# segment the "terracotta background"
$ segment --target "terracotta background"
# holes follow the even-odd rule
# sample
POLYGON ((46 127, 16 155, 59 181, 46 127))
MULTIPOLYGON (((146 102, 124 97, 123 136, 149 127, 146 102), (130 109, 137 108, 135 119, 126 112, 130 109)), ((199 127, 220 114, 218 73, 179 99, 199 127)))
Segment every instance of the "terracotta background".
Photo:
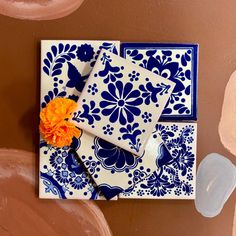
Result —
MULTIPOLYGON (((236 68, 236 1, 211 0, 207 1, 171 0, 167 1, 147 0, 127 0, 122 1, 108 0, 87 0, 79 9, 70 16, 57 20, 41 22, 25 21, 18 20, 0 15, 0 133, 0 143, 2 147, 16 148, 31 151, 38 151, 38 135, 37 130, 38 126, 39 82, 40 78, 39 73, 40 51, 39 44, 41 39, 117 39, 122 41, 173 42, 182 42, 199 43, 200 47, 199 66, 199 93, 198 106, 199 110, 198 129, 198 163, 207 154, 211 152, 217 152, 226 156, 236 164, 236 158, 225 150, 220 141, 218 133, 218 128, 225 87, 230 75, 236 68)), ((153 200, 122 200, 115 202, 97 202, 104 214, 114 235, 187 235, 227 236, 232 235, 232 228, 236 194, 234 193, 226 204, 221 214, 213 219, 204 218, 196 212, 193 201, 153 200)))

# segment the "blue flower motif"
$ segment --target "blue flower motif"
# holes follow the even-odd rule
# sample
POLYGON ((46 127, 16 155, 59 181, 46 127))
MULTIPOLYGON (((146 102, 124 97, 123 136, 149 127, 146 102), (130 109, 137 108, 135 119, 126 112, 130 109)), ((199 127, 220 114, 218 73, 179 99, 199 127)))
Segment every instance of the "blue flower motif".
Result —
POLYGON ((106 135, 109 134, 107 135, 112 135, 114 128, 112 127, 108 124, 109 125, 103 126, 104 134, 106 135))
POLYGON ((49 161, 51 165, 55 168, 56 168, 63 162, 63 158, 59 155, 58 154, 57 150, 56 152, 53 152, 50 156, 49 161))
POLYGON ((152 121, 151 116, 152 118, 152 114, 147 112, 145 112, 142 114, 142 118, 144 121, 144 123, 151 122, 152 121))
POLYGON ((174 124, 174 125, 171 126, 171 130, 174 132, 178 131, 178 126, 174 124))
POLYGON ((187 174, 187 178, 189 181, 193 180, 193 176, 192 173, 188 173, 190 174, 187 174))
POLYGON ((194 141, 193 137, 188 137, 187 140, 188 143, 190 144, 194 141))
POLYGON ((88 183, 88 181, 84 181, 84 179, 79 176, 76 177, 76 178, 70 181, 70 185, 75 189, 81 189, 85 188, 88 183))
POLYGON ((61 183, 69 183, 69 179, 68 181, 69 174, 67 170, 63 169, 57 169, 55 175, 56 179, 61 183))
POLYGON ((93 84, 88 86, 88 88, 87 92, 92 94, 93 95, 94 95, 98 92, 97 85, 96 83, 93 84))
POLYGON ((174 190, 175 195, 180 196, 182 192, 181 189, 182 188, 176 188, 175 192, 174 190))
MULTIPOLYGON (((91 155, 90 157, 89 155, 88 160, 84 161, 84 164, 87 169, 88 169, 90 174, 94 176, 92 177, 97 178, 97 174, 93 175, 96 172, 98 173, 100 170, 100 168, 98 167, 100 164, 99 162, 93 161, 91 155)), ((83 155, 80 157, 83 159, 87 158, 83 155)))
POLYGON ((135 71, 133 71, 127 75, 129 76, 131 82, 136 81, 140 80, 139 79, 140 73, 135 71))
POLYGON ((133 85, 130 83, 126 83, 124 86, 121 81, 117 81, 115 84, 111 83, 108 86, 108 91, 110 92, 105 91, 101 93, 101 97, 105 100, 100 102, 100 107, 103 108, 102 113, 105 116, 110 116, 109 121, 113 123, 115 123, 118 119, 120 123, 120 124, 125 125, 127 122, 130 123, 134 121, 134 116, 139 116, 141 112, 139 108, 137 106, 141 105, 144 99, 140 98, 140 94, 139 90, 133 90, 133 85))
POLYGON ((143 196, 145 194, 144 191, 145 190, 139 189, 137 192, 138 197, 139 196, 143 196))
POLYGON ((138 157, 129 152, 122 149, 117 146, 114 145, 99 138, 95 138, 94 143, 94 152, 97 158, 101 163, 101 164, 105 169, 110 170, 113 172, 111 173, 117 172, 121 172, 128 169, 132 169, 136 167, 139 161, 140 157, 138 157))
POLYGON ((88 62, 92 60, 94 55, 94 51, 92 46, 88 44, 85 44, 81 45, 81 46, 77 48, 76 54, 78 59, 83 62, 88 62))

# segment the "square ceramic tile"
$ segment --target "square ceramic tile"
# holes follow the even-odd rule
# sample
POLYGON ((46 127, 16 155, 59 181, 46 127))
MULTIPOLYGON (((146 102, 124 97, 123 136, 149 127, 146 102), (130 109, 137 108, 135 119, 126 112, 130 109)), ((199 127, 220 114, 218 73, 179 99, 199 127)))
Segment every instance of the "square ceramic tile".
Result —
POLYGON ((161 115, 160 120, 197 120, 197 86, 198 54, 198 45, 192 44, 185 44, 141 43, 121 43, 121 54, 122 56, 143 67, 176 83, 176 85, 166 106, 161 115))
MULTIPOLYGON (((63 40, 46 40, 41 42, 41 107, 44 108, 49 101, 57 97, 68 97, 77 101, 87 79, 96 61, 101 50, 104 48, 114 53, 119 54, 119 41, 93 41, 63 40)), ((76 152, 80 145, 79 139, 74 141, 72 147, 56 148, 50 147, 41 138, 40 147, 40 179, 39 192, 40 198, 85 199, 104 199, 88 172, 78 158, 76 152)))
POLYGON ((42 140, 40 148, 40 173, 39 196, 40 198, 53 199, 104 199, 101 193, 96 186, 96 185, 78 158, 76 153, 73 149, 68 147, 60 148, 53 148, 45 145, 45 144, 42 140))
MULTIPOLYGON (((93 178, 97 185, 99 189, 107 199, 113 198, 113 197, 134 185, 142 180, 156 170, 156 156, 159 149, 159 145, 158 138, 152 138, 148 140, 144 154, 140 157, 133 154, 100 138, 86 132, 83 132, 79 140, 80 146, 76 151, 89 173, 93 178)), ((159 140, 161 139, 159 135, 159 140)))
POLYGON ((134 185, 119 195, 119 198, 128 198, 151 199, 195 199, 196 159, 196 149, 197 127, 196 123, 158 123, 152 136, 154 139, 158 137, 159 146, 160 148, 156 156, 156 170, 144 180, 134 185), (161 137, 161 142, 159 137, 161 137))
POLYGON ((92 71, 81 95, 78 101, 78 105, 77 110, 74 114, 72 119, 76 125, 82 129, 137 155, 142 155, 147 141, 152 132, 175 85, 174 83, 134 64, 128 60, 126 60, 106 50, 102 50, 92 71))

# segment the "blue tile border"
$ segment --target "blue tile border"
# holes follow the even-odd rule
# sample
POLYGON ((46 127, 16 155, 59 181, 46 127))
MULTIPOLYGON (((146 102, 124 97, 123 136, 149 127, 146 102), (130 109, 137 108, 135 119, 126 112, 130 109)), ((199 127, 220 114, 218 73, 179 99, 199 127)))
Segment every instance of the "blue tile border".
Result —
POLYGON ((161 115, 160 120, 161 121, 176 121, 180 120, 187 121, 187 120, 196 121, 197 119, 197 93, 198 81, 197 83, 198 77, 198 51, 199 45, 197 44, 185 44, 187 43, 182 44, 176 43, 138 43, 130 42, 132 43, 124 42, 126 43, 121 43, 120 50, 120 55, 125 58, 126 57, 125 50, 128 49, 154 49, 152 48, 161 49, 191 49, 192 51, 192 56, 193 60, 192 67, 192 95, 191 100, 192 104, 191 109, 191 114, 187 115, 161 115))

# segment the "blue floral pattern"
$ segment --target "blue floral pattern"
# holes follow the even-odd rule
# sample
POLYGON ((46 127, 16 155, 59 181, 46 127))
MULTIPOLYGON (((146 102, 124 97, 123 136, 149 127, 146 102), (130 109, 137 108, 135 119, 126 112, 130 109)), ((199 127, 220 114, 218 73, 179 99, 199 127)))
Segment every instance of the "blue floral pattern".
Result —
POLYGON ((157 134, 161 136, 162 140, 165 140, 165 144, 161 144, 156 159, 157 170, 155 171, 143 181, 124 191, 121 197, 124 198, 129 197, 140 198, 138 197, 147 198, 193 198, 194 192, 194 186, 195 176, 194 176, 196 161, 196 142, 195 138, 196 126, 192 124, 178 124, 158 123, 152 137, 156 138, 157 134), (192 143, 188 142, 189 137, 192 137, 192 143), (174 126, 174 131, 172 130, 174 126))
POLYGON ((45 157, 49 154, 49 163, 44 165, 40 172, 40 176, 42 183, 45 187, 45 193, 52 194, 56 197, 65 199, 68 198, 76 198, 72 195, 76 194, 75 190, 82 190, 84 195, 90 195, 90 199, 96 199, 99 194, 95 187, 95 183, 91 179, 88 173, 84 168, 83 164, 79 160, 75 151, 75 150, 79 148, 80 144, 78 140, 74 143, 73 150, 71 147, 55 148, 48 146, 42 141, 40 147, 44 152, 45 157), (75 148, 75 143, 77 144, 75 148))
POLYGON ((87 89, 88 93, 92 93, 90 94, 94 95, 98 92, 97 85, 96 83, 93 84, 88 86, 88 91, 87 89))
POLYGON ((112 135, 112 134, 114 130, 113 126, 112 128, 110 124, 109 124, 105 126, 103 126, 103 130, 105 135, 112 135))
POLYGON ((109 121, 113 123, 117 121, 117 120, 121 123, 119 124, 125 125, 128 121, 128 123, 132 123, 134 120, 134 116, 139 116, 141 112, 138 106, 140 106, 143 102, 142 98, 140 98, 140 91, 138 90, 133 90, 133 85, 130 83, 126 83, 124 86, 121 81, 117 81, 115 84, 111 83, 108 86, 108 91, 105 91, 101 93, 101 97, 105 100, 100 102, 100 107, 103 108, 102 113, 105 116, 110 116, 109 121))
POLYGON ((152 118, 152 114, 147 112, 145 112, 142 114, 142 118, 145 124, 146 123, 147 123, 152 121, 151 116, 152 118))
POLYGON ((92 60, 95 52, 94 53, 93 47, 89 44, 85 44, 87 43, 83 44, 77 48, 76 55, 79 60, 83 62, 88 62, 92 60))
POLYGON ((170 44, 161 44, 155 43, 151 44, 137 43, 125 43, 121 45, 121 55, 125 58, 132 60, 135 63, 161 76, 174 82, 176 85, 164 110, 161 117, 162 120, 196 120, 197 116, 196 112, 197 82, 197 55, 198 45, 170 44))
POLYGON ((80 96, 78 103, 81 104, 72 119, 77 122, 79 127, 107 141, 117 145, 126 150, 136 155, 142 155, 144 151, 144 145, 156 123, 174 87, 174 83, 166 80, 140 67, 138 67, 132 63, 110 52, 103 50, 97 59, 97 63, 87 84, 85 89, 80 96), (108 123, 115 129, 107 131, 103 129, 108 123), (91 93, 96 91, 96 95, 91 93))
POLYGON ((81 159, 84 165, 87 169, 89 173, 93 178, 96 182, 99 188, 107 199, 111 199, 112 198, 126 189, 133 185, 133 183, 137 183, 141 181, 149 175, 150 175, 155 166, 153 164, 153 160, 147 158, 143 159, 144 156, 137 156, 114 145, 102 139, 89 134, 84 132, 81 138, 81 148, 78 149, 77 152, 81 159))
MULTIPOLYGON (((92 68, 101 48, 106 47, 107 51, 112 51, 118 53, 118 44, 114 42, 90 41, 85 42, 79 41, 63 41, 58 43, 57 41, 42 41, 42 68, 41 95, 41 108, 45 107, 48 102, 57 97, 67 97, 77 102, 78 99, 92 68)), ((78 199, 104 199, 101 192, 95 184, 82 163, 78 158, 75 152, 80 147, 80 139, 74 139, 71 147, 58 148, 54 148, 48 145, 42 140, 40 144, 40 197, 47 198, 78 199)), ((99 119, 95 110, 92 109, 90 114, 83 113, 86 118, 82 116, 82 119, 86 119, 91 121, 94 119, 99 119)), ((92 88, 91 92, 97 92, 96 88, 92 88)), ((89 109, 93 108, 93 104, 89 104, 89 109)))
POLYGON ((129 76, 131 82, 136 81, 140 80, 139 79, 140 73, 135 71, 133 71, 127 75, 129 76))

